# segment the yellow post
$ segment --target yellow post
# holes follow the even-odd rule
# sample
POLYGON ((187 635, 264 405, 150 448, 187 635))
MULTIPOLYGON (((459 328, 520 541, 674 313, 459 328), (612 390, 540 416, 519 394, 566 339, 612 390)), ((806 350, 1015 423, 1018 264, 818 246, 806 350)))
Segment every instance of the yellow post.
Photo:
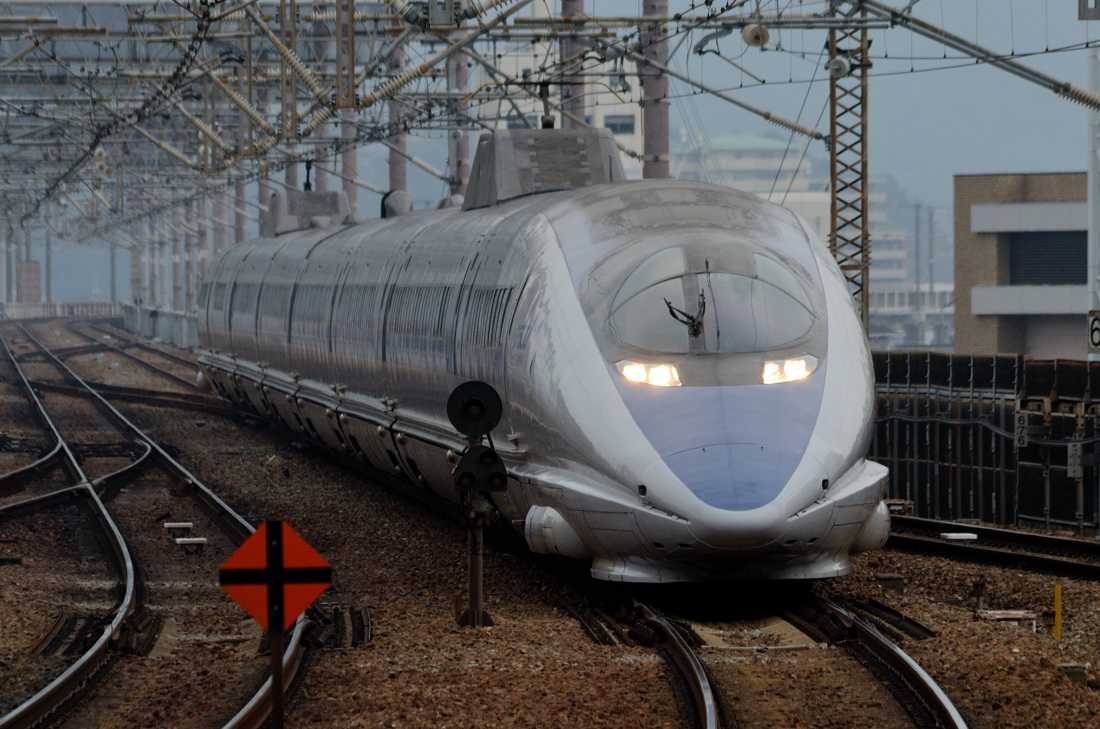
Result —
POLYGON ((1055 584, 1055 605, 1054 628, 1054 636, 1057 640, 1061 640, 1062 626, 1062 588, 1061 584, 1055 584))

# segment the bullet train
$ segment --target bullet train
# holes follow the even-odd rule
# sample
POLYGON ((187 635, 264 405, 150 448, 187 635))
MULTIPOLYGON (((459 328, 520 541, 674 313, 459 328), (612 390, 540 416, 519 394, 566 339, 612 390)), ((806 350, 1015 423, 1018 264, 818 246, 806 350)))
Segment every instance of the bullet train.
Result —
POLYGON ((491 494, 493 520, 522 532, 530 550, 586 560, 595 579, 648 583, 761 579, 800 580, 834 577, 851 571, 850 554, 881 547, 888 536, 887 468, 865 459, 873 428, 873 373, 868 346, 846 282, 825 246, 797 215, 749 194, 705 183, 671 180, 626 181, 613 139, 606 130, 499 130, 480 139, 466 198, 447 199, 437 209, 412 212, 404 192, 389 195, 381 219, 366 221, 350 214, 342 193, 286 192, 274 197, 260 238, 228 249, 210 266, 198 303, 201 376, 222 395, 370 468, 399 478, 404 487, 458 503, 453 464, 468 444, 447 419, 447 397, 459 384, 476 379, 494 386, 503 401, 502 420, 489 437, 508 471, 507 491, 491 494))

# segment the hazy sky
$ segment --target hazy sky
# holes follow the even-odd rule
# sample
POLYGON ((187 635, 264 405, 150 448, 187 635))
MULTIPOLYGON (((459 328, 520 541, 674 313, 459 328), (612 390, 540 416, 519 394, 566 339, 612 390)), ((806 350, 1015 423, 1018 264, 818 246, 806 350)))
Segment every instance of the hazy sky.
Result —
MULTIPOLYGON (((871 31, 873 63, 867 97, 869 132, 866 144, 872 176, 892 175, 911 199, 937 207, 937 220, 949 220, 953 175, 998 172, 1080 171, 1086 169, 1087 110, 1042 87, 961 54, 921 38, 902 27, 871 31)), ((699 57, 690 49, 704 34, 698 30, 679 49, 671 64, 674 68, 755 107, 791 118, 828 134, 828 85, 823 53, 826 31, 773 31, 767 49, 746 48, 737 32, 710 44, 730 61, 710 54, 699 57), (767 81, 758 84, 749 73, 767 81), (750 72, 739 71, 730 60, 750 72)), ((1100 39, 1100 23, 1077 20, 1077 4, 1071 0, 919 0, 914 7, 916 17, 1060 80, 1088 87, 1086 41, 1100 39)), ((702 131, 714 136, 738 131, 790 137, 788 131, 721 100, 693 92, 675 79, 671 85, 670 131, 675 140, 685 128, 691 137, 702 131)), ((594 16, 639 15, 642 10, 639 0, 587 0, 585 10, 594 16)), ((762 13, 822 13, 826 6, 821 0, 759 0, 762 13)), ((362 170, 376 166, 372 181, 385 185, 384 152, 365 149, 362 170)), ((409 165, 410 188, 428 188, 442 197, 444 185, 409 165)), ((437 167, 445 168, 443 147, 424 140, 409 142, 437 167)), ((797 151, 809 144, 809 153, 823 161, 829 157, 825 144, 796 135, 790 142, 797 151)), ((689 10, 686 0, 671 0, 670 13, 689 10)), ((894 7, 904 7, 902 0, 893 0, 894 7)))
MULTIPOLYGON (((946 59, 943 46, 898 28, 871 31, 873 64, 867 99, 869 126, 867 149, 872 175, 892 175, 910 198, 936 207, 937 228, 949 229, 953 175, 996 172, 1085 171, 1088 115, 1084 108, 1030 82, 948 50, 946 59)), ((970 40, 1061 80, 1088 87, 1088 52, 1080 47, 1091 40, 1100 40, 1100 22, 1079 21, 1073 0, 921 0, 914 5, 915 16, 970 40)), ((745 48, 737 32, 716 42, 723 55, 768 82, 762 85, 717 55, 692 56, 689 48, 703 36, 697 31, 675 56, 671 65, 743 101, 828 132, 828 85, 822 65, 825 31, 773 31, 767 49, 745 48)), ((742 132, 788 135, 786 131, 728 103, 702 95, 674 97, 669 122, 675 138, 682 127, 715 135, 742 132)), ((594 16, 640 15, 641 0, 586 0, 586 10, 594 16)), ((826 8, 822 0, 759 0, 763 13, 820 13, 826 8)), ((380 148, 361 151, 360 174, 375 184, 386 185, 385 151, 380 148)), ((443 197, 445 185, 410 165, 408 181, 416 199, 443 197)), ((441 169, 446 167, 445 153, 438 141, 410 140, 410 149, 441 169)), ((359 196, 364 214, 376 215, 379 196, 364 191, 359 196)), ((823 143, 810 141, 810 153, 819 159, 828 159, 823 143)), ((690 9, 687 0, 671 0, 671 13, 690 9)), ((673 95, 684 94, 687 88, 675 81, 670 90, 673 95)), ((808 140, 794 136, 792 146, 800 150, 808 140)), ((904 7, 904 0, 893 0, 894 7, 904 7)), ((82 278, 77 289, 90 285, 82 278)))
MULTIPOLYGON (((870 31, 873 62, 867 96, 868 131, 867 148, 872 175, 892 174, 909 194, 927 204, 951 206, 953 174, 1001 172, 1078 171, 1086 169, 1088 115, 1084 108, 1024 79, 949 51, 940 44, 922 39, 903 27, 870 31)), ((1063 81, 1088 87, 1088 51, 1079 48, 1088 41, 1100 39, 1100 23, 1077 20, 1077 2, 1024 0, 922 0, 913 7, 917 17, 982 46, 1063 81), (1078 50, 1042 53, 1075 45, 1078 50)), ((761 85, 729 64, 694 58, 689 68, 711 86, 728 88, 736 98, 828 132, 828 84, 821 66, 825 31, 789 31, 771 34, 782 43, 783 51, 746 49, 735 35, 720 41, 723 53, 769 83, 761 85)), ((687 108, 694 102, 711 134, 727 133, 731 130, 786 133, 774 125, 720 101, 697 96, 677 103, 687 108)), ((819 12, 822 3, 780 3, 787 11, 819 12)), ((681 125, 681 111, 674 107, 671 122, 674 129, 681 125)), ((825 156, 824 144, 814 141, 810 152, 825 156)), ((776 10, 776 3, 761 2, 764 12, 776 10)), ((805 138, 795 138, 794 145, 805 146, 805 138)))

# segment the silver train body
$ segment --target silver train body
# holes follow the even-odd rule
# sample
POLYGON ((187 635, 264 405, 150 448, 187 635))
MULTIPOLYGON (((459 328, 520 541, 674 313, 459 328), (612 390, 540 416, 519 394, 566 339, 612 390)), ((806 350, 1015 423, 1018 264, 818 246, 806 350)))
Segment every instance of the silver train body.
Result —
POLYGON ((606 135, 571 136, 519 131, 482 138, 466 205, 357 222, 299 212, 297 229, 234 246, 213 263, 203 283, 199 312, 202 373, 222 395, 282 422, 304 436, 443 499, 458 501, 452 475, 454 456, 466 446, 445 415, 448 394, 465 380, 487 381, 501 394, 505 413, 491 437, 509 472, 508 490, 494 495, 497 519, 522 531, 531 550, 589 560, 596 579, 638 582, 827 578, 850 571, 849 554, 882 546, 889 531, 885 467, 864 459, 873 429, 873 373, 867 343, 844 279, 823 243, 792 212, 726 187, 674 180, 621 182, 621 168, 606 135), (576 141, 581 153, 557 155, 576 141))

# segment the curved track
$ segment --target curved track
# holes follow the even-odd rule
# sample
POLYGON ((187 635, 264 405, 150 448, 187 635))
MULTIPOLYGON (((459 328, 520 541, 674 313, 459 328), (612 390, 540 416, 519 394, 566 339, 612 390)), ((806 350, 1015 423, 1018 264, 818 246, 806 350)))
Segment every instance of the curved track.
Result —
MULTIPOLYGON (((795 717, 809 705, 825 712, 846 712, 855 725, 964 729, 969 723, 931 677, 872 622, 828 600, 810 597, 797 600, 781 618, 775 616, 748 621, 687 623, 666 618, 653 608, 644 607, 646 618, 659 634, 660 643, 670 654, 693 698, 688 727, 770 726, 801 721, 795 717), (775 645, 758 643, 768 635, 775 645), (736 632, 742 638, 729 638, 736 632)), ((926 637, 930 631, 881 604, 860 606, 860 610, 894 631, 926 637)))
MULTIPOLYGON (((249 535, 253 528, 52 354, 46 360, 70 382, 82 388, 104 418, 138 447, 139 455, 129 463, 91 478, 80 465, 91 460, 87 442, 80 457, 52 419, 5 341, 10 362, 54 444, 49 461, 21 471, 21 482, 47 481, 50 492, 10 503, 0 511, 0 523, 7 531, 33 520, 39 528, 56 520, 60 529, 73 515, 46 517, 52 510, 71 511, 73 502, 80 502, 96 527, 91 541, 108 545, 101 550, 112 564, 104 595, 122 594, 110 609, 89 615, 60 615, 53 625, 40 628, 45 635, 34 651, 41 659, 31 673, 41 677, 60 663, 60 673, 50 680, 24 683, 32 694, 0 718, 0 727, 31 727, 48 718, 55 722, 78 702, 83 702, 63 726, 94 726, 126 714, 127 701, 141 701, 143 684, 165 691, 186 683, 167 678, 162 666, 146 677, 141 657, 166 645, 194 643, 207 652, 236 652, 246 644, 231 638, 228 642, 193 636, 195 627, 179 630, 164 630, 157 611, 182 599, 193 614, 205 602, 195 602, 195 590, 234 546, 249 535), (206 524, 207 544, 186 542, 179 548, 162 523, 178 514, 195 525, 206 524), (51 463, 57 460, 76 485, 54 490, 57 473, 51 463), (61 661, 55 654, 76 652, 78 647, 82 655, 61 661), (145 467, 154 462, 160 467, 151 473, 145 467), (201 566, 202 552, 209 565, 201 566)), ((246 681, 264 685, 240 700, 240 712, 226 718, 226 726, 258 726, 270 711, 270 680, 263 682, 263 660, 246 681)), ((289 685, 300 660, 305 621, 299 620, 286 653, 284 685, 289 685)), ((181 671, 197 675, 210 671, 185 654, 181 671)), ((152 714, 180 727, 194 722, 170 718, 170 708, 152 714)), ((25 329, 20 338, 46 351, 25 329)), ((148 720, 151 707, 145 704, 137 709, 148 720)), ((193 695, 181 698, 181 707, 194 700, 193 695)), ((118 461, 117 452, 102 460, 118 461)), ((212 605, 227 601, 219 594, 212 605)), ((244 662, 230 654, 230 661, 244 662)))
POLYGON ((808 611, 812 625, 832 642, 845 647, 870 670, 880 677, 919 727, 965 729, 968 725, 966 719, 936 682, 909 656, 885 636, 871 623, 837 604, 825 599, 803 605, 803 612, 799 617, 805 621, 808 611))

